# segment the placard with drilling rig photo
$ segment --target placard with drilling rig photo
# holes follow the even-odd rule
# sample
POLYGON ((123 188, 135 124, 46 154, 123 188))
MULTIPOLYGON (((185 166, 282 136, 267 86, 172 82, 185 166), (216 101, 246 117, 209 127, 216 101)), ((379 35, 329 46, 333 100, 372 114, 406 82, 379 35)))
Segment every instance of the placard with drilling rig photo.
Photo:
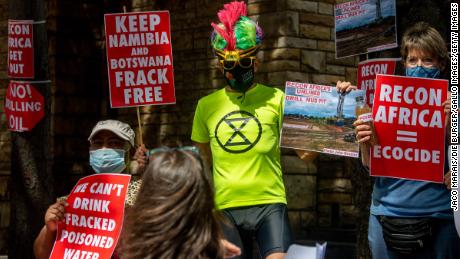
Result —
POLYGON ((281 134, 281 147, 293 148, 350 157, 359 157, 359 149, 354 132, 353 123, 356 118, 356 111, 357 104, 364 102, 364 91, 358 90, 347 93, 339 93, 334 86, 319 85, 306 83, 286 82, 285 93, 285 100, 282 131, 281 134))
POLYGON ((342 3, 334 5, 336 57, 340 58, 388 49, 397 47, 396 8, 395 0, 356 0, 348 2, 342 3))

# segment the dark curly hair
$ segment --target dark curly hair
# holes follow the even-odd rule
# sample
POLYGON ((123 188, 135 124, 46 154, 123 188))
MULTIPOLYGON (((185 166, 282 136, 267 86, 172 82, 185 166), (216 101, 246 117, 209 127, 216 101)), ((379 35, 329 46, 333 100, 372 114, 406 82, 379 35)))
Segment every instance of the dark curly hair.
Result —
POLYGON ((217 258, 224 258, 224 251, 220 241, 222 236, 215 209, 214 192, 207 174, 198 155, 191 151, 176 149, 167 149, 169 150, 154 153, 150 158, 150 162, 143 176, 143 181, 135 205, 128 211, 124 231, 122 235, 119 252, 120 258, 139 258, 180 259, 190 258, 194 259, 217 258))

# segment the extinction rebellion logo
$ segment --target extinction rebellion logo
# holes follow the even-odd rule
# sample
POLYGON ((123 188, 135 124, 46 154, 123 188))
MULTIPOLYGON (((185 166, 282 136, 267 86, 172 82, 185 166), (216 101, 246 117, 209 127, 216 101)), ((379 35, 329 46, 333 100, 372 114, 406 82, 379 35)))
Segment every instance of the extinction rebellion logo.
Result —
POLYGON ((248 151, 256 145, 260 139, 262 131, 262 128, 259 120, 252 114, 246 111, 234 111, 225 115, 218 123, 215 129, 215 134, 218 144, 226 151, 230 153, 242 153, 248 151))

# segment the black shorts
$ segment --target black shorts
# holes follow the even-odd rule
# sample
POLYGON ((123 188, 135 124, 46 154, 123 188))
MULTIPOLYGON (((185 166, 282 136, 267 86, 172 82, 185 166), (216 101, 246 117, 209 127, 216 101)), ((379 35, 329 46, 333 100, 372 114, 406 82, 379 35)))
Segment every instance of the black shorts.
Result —
POLYGON ((227 240, 242 248, 242 254, 240 258, 252 258, 253 250, 253 237, 256 240, 260 256, 264 258, 273 253, 285 253, 292 242, 292 236, 290 230, 286 204, 266 204, 246 207, 225 209, 222 211, 229 222, 223 224, 224 235, 227 240))

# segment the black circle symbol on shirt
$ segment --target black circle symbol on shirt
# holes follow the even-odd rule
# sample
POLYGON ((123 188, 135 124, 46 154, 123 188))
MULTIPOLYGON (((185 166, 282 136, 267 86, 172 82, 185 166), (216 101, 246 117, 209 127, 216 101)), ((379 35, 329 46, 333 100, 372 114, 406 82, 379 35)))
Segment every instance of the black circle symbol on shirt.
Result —
POLYGON ((261 137, 262 129, 260 121, 252 114, 246 111, 233 111, 223 116, 216 126, 215 131, 215 136, 218 143, 224 150, 230 153, 242 153, 247 151, 254 147, 257 144, 261 137), (255 123, 257 126, 257 134, 256 138, 248 136, 247 131, 245 131, 245 127, 250 123, 255 123), (219 130, 222 126, 226 125, 232 129, 231 136, 227 139, 223 139, 226 137, 218 134, 219 130))

